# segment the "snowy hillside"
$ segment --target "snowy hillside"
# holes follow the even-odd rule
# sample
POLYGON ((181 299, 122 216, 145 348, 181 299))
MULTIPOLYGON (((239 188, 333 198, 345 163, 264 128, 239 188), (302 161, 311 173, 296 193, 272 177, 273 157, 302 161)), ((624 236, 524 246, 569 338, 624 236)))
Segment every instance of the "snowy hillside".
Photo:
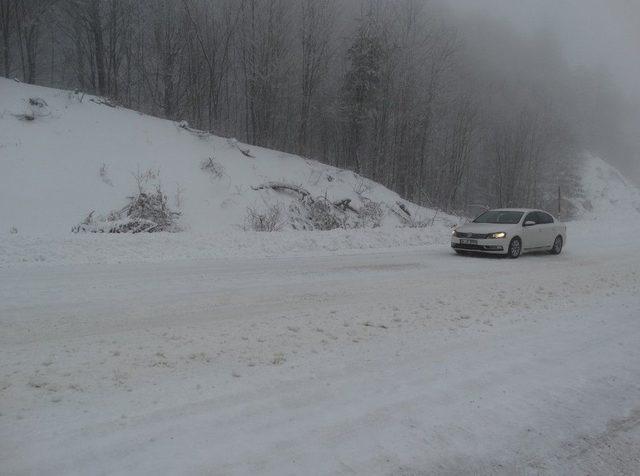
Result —
MULTIPOLYGON (((199 232, 214 232, 245 227, 249 207, 258 213, 278 208, 277 228, 305 228, 295 215, 299 194, 255 188, 270 182, 284 183, 300 187, 311 196, 345 204, 356 211, 373 203, 383 227, 403 224, 407 209, 412 220, 431 220, 435 212, 415 206, 384 187, 350 172, 284 153, 238 144, 235 140, 217 137, 191 130, 186 124, 163 120, 104 103, 98 98, 77 93, 27 85, 0 78, 0 220, 5 234, 9 229, 28 234, 66 234, 93 210, 96 216, 122 208, 128 197, 135 194, 140 180, 151 192, 160 184, 170 206, 181 213, 179 224, 183 229, 199 232)), ((351 223, 352 227, 378 225, 365 222, 351 223)))
POLYGON ((604 219, 622 217, 631 217, 640 218, 640 190, 623 176, 617 169, 598 157, 587 155, 584 160, 582 174, 582 196, 573 201, 577 207, 582 218, 604 219))
MULTIPOLYGON (((155 262, 237 256, 261 256, 306 255, 321 252, 348 252, 412 246, 447 245, 453 217, 417 206, 401 199, 396 193, 358 175, 297 156, 246 145, 190 130, 183 125, 100 103, 101 99, 72 92, 26 85, 0 77, 0 266, 28 263, 90 263, 155 262), (70 233, 91 213, 104 217, 127 204, 127 198, 136 194, 139 180, 150 191, 160 184, 170 207, 181 213, 177 223, 185 232, 118 236, 89 233, 70 233), (369 204, 381 211, 378 228, 369 214, 360 222, 347 210, 348 226, 317 234, 300 220, 300 193, 256 188, 273 182, 295 185, 322 202, 335 203, 347 200, 352 210, 366 210, 369 204), (273 236, 247 230, 248 209, 263 213, 278 208, 277 227, 283 231, 273 236), (410 221, 423 223, 427 227, 411 227, 410 221)), ((606 162, 590 156, 585 160, 581 194, 571 199, 579 215, 588 218, 625 217, 640 210, 640 193, 606 162)), ((588 223, 573 223, 572 241, 588 223)))

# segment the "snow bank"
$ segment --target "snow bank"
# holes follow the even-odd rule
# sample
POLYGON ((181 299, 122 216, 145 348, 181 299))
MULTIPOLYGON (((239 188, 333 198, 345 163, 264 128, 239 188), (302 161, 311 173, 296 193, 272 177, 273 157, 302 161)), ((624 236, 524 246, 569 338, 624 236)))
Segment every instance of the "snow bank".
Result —
POLYGON ((579 216, 584 219, 623 222, 640 219, 640 192, 636 186, 629 181, 615 168, 600 158, 588 154, 583 162, 581 196, 573 201, 579 211, 579 216))
POLYGON ((399 202, 418 220, 430 220, 435 212, 402 200, 397 194, 378 184, 356 174, 301 157, 247 145, 190 129, 187 124, 163 120, 111 105, 98 98, 73 92, 27 85, 0 77, 0 234, 12 231, 33 236, 65 236, 92 211, 104 216, 125 206, 128 196, 136 194, 141 181, 152 190, 160 184, 171 207, 181 212, 181 228, 197 233, 218 233, 237 229, 245 224, 248 208, 260 211, 273 206, 281 207, 285 217, 297 196, 268 189, 254 190, 256 186, 268 182, 283 182, 302 187, 314 197, 324 197, 332 201, 348 199, 353 207, 360 209, 370 200, 381 204, 384 212, 381 226, 394 228, 403 222, 396 212, 402 211, 399 202))
POLYGON ((133 235, 83 234, 60 237, 5 235, 0 241, 0 267, 31 263, 46 264, 94 264, 196 260, 232 257, 298 256, 332 253, 347 253, 403 247, 418 247, 435 244, 448 245, 449 229, 440 224, 427 228, 417 228, 338 230, 319 232, 297 231, 285 231, 269 233, 232 231, 225 233, 160 233, 133 235))

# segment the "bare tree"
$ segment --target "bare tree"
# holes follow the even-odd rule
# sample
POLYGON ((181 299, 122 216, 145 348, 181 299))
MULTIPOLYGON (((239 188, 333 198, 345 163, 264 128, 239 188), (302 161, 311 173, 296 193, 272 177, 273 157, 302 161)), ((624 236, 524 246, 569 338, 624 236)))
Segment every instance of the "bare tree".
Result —
POLYGON ((303 0, 300 2, 301 8, 301 24, 300 28, 301 42, 301 107, 298 137, 298 151, 302 154, 308 153, 309 141, 309 128, 311 120, 311 109, 318 90, 319 85, 328 67, 328 63, 332 54, 330 40, 333 32, 336 10, 335 0, 303 0))
POLYGON ((0 0, 0 27, 2 34, 2 56, 4 72, 4 76, 10 76, 12 69, 11 58, 11 43, 14 33, 15 16, 16 0, 0 0))
POLYGON ((207 115, 209 129, 213 129, 219 114, 220 99, 223 87, 223 82, 226 78, 230 67, 230 55, 233 37, 241 17, 241 6, 226 2, 220 5, 211 6, 209 2, 201 2, 197 6, 193 0, 182 0, 188 20, 196 40, 197 47, 207 67, 207 115))
POLYGON ((541 204, 560 186, 569 186, 579 148, 625 151, 614 132, 622 126, 615 113, 623 107, 603 78, 571 69, 552 40, 545 38, 525 41, 490 20, 476 28, 455 29, 456 19, 426 0, 0 0, 0 56, 4 75, 20 73, 25 81, 82 89, 110 97, 142 111, 175 120, 187 120, 192 128, 204 129, 254 144, 307 155, 363 174, 399 192, 406 199, 446 209, 463 210, 477 201, 490 205, 541 204), (553 72, 549 80, 536 69, 553 72))
POLYGON ((56 0, 23 0, 14 2, 13 12, 15 16, 16 31, 23 79, 29 83, 35 83, 37 77, 38 55, 40 44, 40 39, 41 27, 45 17, 49 10, 56 2, 56 0))

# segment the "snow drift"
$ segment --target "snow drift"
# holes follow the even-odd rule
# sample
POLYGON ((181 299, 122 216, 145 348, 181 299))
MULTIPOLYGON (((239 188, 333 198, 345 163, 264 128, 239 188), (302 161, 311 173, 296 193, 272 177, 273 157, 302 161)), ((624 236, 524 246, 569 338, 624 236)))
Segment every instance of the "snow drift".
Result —
MULTIPOLYGON (((190 129, 187 124, 163 120, 118 107, 100 98, 73 92, 27 85, 0 78, 0 267, 28 263, 96 263, 159 262, 169 260, 195 260, 235 256, 256 257, 363 251, 402 247, 421 247, 437 244, 448 250, 449 229, 458 219, 402 200, 397 194, 357 174, 297 156, 251 146, 190 129), (140 212, 139 199, 143 192, 177 221, 163 224, 162 229, 182 229, 183 233, 104 235, 89 233, 73 234, 71 230, 102 231, 117 229, 128 231, 132 226, 153 227, 140 212), (278 229, 280 233, 265 235, 251 230, 278 229), (311 230, 320 228, 336 228, 321 234, 311 230), (132 224, 131 216, 141 221, 132 224), (365 213, 355 215, 350 209, 365 213)), ((568 198, 580 217, 625 222, 631 214, 637 218, 640 208, 640 193, 619 172, 599 158, 585 157, 580 194, 568 198)), ((584 220, 570 226, 571 243, 590 225, 584 220)))
POLYGON ((640 212, 640 190, 623 176, 617 169, 598 157, 587 154, 583 161, 582 180, 582 187, 578 197, 572 199, 577 208, 580 218, 606 220, 619 218, 624 221, 629 219, 638 220, 640 212))
MULTIPOLYGON (((0 77, 0 219, 5 233, 11 229, 25 234, 68 234, 73 227, 100 230, 100 222, 109 222, 109 214, 122 209, 142 192, 154 197, 160 189, 168 206, 180 215, 180 228, 197 232, 215 232, 240 228, 259 229, 253 221, 275 213, 273 229, 297 229, 382 227, 431 222, 436 213, 403 200, 397 194, 374 182, 356 174, 301 157, 247 145, 191 129, 188 124, 163 120, 118 107, 104 99, 80 93, 26 85, 0 77), (266 185, 276 183, 286 184, 303 191, 306 196, 266 185), (325 222, 328 208, 337 216, 336 222, 325 222), (93 212, 87 223, 82 222, 93 212)), ((112 222, 124 229, 121 216, 112 217, 112 222)))

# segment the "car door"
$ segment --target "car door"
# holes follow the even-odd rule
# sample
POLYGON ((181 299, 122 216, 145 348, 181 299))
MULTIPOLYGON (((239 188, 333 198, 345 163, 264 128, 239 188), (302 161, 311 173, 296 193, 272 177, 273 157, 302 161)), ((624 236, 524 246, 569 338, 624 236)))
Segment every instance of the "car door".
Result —
POLYGON ((539 246, 549 247, 548 248, 552 247, 556 236, 556 226, 554 220, 552 216, 544 212, 537 212, 540 219, 541 240, 541 244, 539 246))
POLYGON ((523 222, 523 231, 522 230, 523 240, 523 249, 528 250, 537 248, 542 246, 542 236, 540 224, 540 217, 538 216, 538 212, 529 212, 526 216, 523 222), (529 226, 524 226, 528 222, 534 222, 534 224, 529 226))

